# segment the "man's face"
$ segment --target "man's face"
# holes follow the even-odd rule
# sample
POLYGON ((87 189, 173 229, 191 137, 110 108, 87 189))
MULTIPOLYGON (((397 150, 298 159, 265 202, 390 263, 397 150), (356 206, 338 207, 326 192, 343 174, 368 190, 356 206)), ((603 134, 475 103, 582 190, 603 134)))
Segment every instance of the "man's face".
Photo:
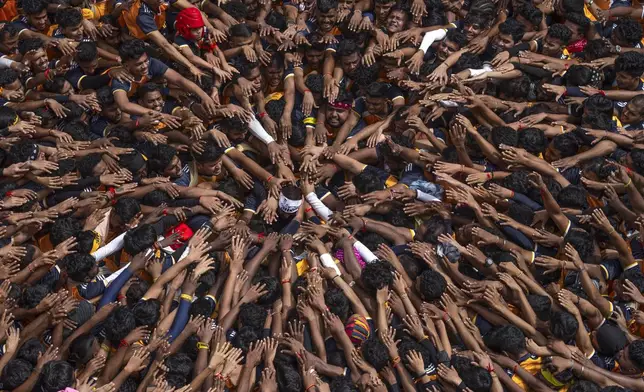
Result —
POLYGON ((259 67, 257 67, 250 70, 248 75, 244 77, 249 81, 253 83, 254 91, 258 91, 261 87, 261 72, 259 67))
POLYGON ((315 49, 310 49, 305 52, 305 57, 307 61, 307 63, 314 67, 316 67, 321 63, 324 53, 325 52, 315 49))
POLYGON ((447 39, 443 39, 439 44, 436 56, 439 61, 444 61, 452 54, 459 50, 459 46, 454 42, 447 39))
POLYGON ((3 50, 8 54, 14 53, 17 51, 18 35, 12 36, 8 34, 3 34, 2 37, 2 43, 3 47, 2 50, 3 50))
POLYGON ((164 100, 159 90, 146 93, 139 101, 139 104, 145 108, 160 112, 163 108, 164 104, 164 100))
POLYGON ((127 69, 135 78, 139 79, 143 77, 148 74, 149 62, 148 54, 144 53, 139 59, 131 60, 126 61, 124 65, 127 69))
POLYGON ((478 36, 482 31, 482 26, 481 26, 477 24, 465 24, 464 27, 464 31, 466 35, 468 41, 470 41, 478 36))
POLYGON ((553 162, 559 159, 561 159, 561 155, 560 151, 555 148, 553 142, 551 142, 544 153, 544 159, 548 162, 553 162))
POLYGON ((386 98, 382 97, 377 97, 379 98, 367 96, 365 101, 366 105, 366 109, 373 114, 381 114, 385 112, 387 108, 387 102, 386 98))
POLYGON ((549 35, 546 35, 543 45, 543 54, 552 57, 559 57, 562 52, 563 43, 560 39, 554 38, 549 35))
POLYGON ((327 105, 326 108, 326 121, 330 126, 334 128, 338 128, 343 125, 346 121, 349 115, 350 110, 346 109, 338 108, 327 105))
POLYGON ((216 176, 221 174, 222 163, 222 159, 218 159, 218 160, 211 162, 197 163, 197 170, 199 174, 207 176, 216 176))
POLYGON ((102 107, 101 114, 104 117, 110 122, 113 123, 118 123, 122 117, 122 113, 120 109, 117 104, 113 104, 111 105, 102 107))
POLYGON ((511 35, 507 34, 499 33, 495 38, 493 45, 493 47, 495 54, 512 48, 515 44, 513 39, 511 35))
POLYGON ((13 99, 10 101, 15 101, 19 102, 24 100, 24 87, 21 82, 20 79, 16 79, 15 81, 5 86, 4 89, 10 91, 18 91, 22 93, 22 98, 20 99, 13 99))
POLYGON ((272 65, 266 69, 266 84, 272 88, 278 87, 281 83, 284 72, 283 68, 276 66, 272 65))
POLYGON ((79 67, 81 68, 86 75, 93 75, 98 67, 98 58, 93 59, 93 60, 85 62, 78 62, 79 67))
POLYGON ((198 28, 190 29, 190 32, 193 38, 194 39, 198 40, 202 38, 204 33, 204 27, 200 27, 198 28))
POLYGON ((233 144, 238 144, 243 143, 246 139, 247 133, 247 129, 243 128, 245 129, 237 129, 229 130, 226 132, 227 136, 229 139, 233 144))
POLYGON ((181 171, 181 163, 179 158, 175 155, 172 159, 172 160, 169 166, 165 169, 163 174, 164 176, 168 176, 172 178, 176 178, 180 177, 181 171))
POLYGON ((626 90, 631 90, 631 91, 636 89, 640 80, 637 76, 633 76, 626 72, 621 71, 616 73, 616 82, 619 88, 626 90))
POLYGON ((390 2, 388 3, 376 3, 375 7, 375 11, 377 19, 379 23, 386 21, 388 15, 395 2, 390 2))
POLYGON ((629 346, 627 346, 616 355, 616 359, 619 364, 620 373, 628 375, 633 375, 641 373, 641 372, 629 358, 629 346))
POLYGON ((407 18, 404 12, 400 10, 392 11, 387 18, 387 30, 390 34, 395 33, 402 31, 405 25, 407 18))
POLYGON ((356 70, 360 64, 361 59, 360 54, 356 52, 349 55, 341 57, 341 66, 344 71, 349 74, 356 70))
POLYGON ((621 122, 627 124, 633 124, 641 121, 644 117, 644 107, 638 107, 638 105, 631 102, 629 102, 623 110, 621 114, 621 122))
POLYGON ((252 35, 249 37, 237 37, 235 36, 231 37, 230 41, 231 47, 239 47, 249 45, 251 45, 253 41, 253 37, 252 35))
POLYGON ((318 10, 318 26, 322 33, 327 33, 331 31, 335 24, 337 17, 337 9, 332 9, 325 13, 318 10))
POLYGON ((63 29, 63 34, 65 37, 75 41, 80 41, 83 37, 83 33, 82 24, 79 23, 77 26, 68 27, 63 29))
POLYGON ((39 13, 28 15, 27 19, 29 24, 37 31, 42 33, 46 33, 50 25, 46 10, 44 10, 39 13))
POLYGON ((34 51, 31 56, 32 60, 32 70, 38 73, 43 72, 48 69, 49 65, 49 60, 45 50, 41 48, 34 51))

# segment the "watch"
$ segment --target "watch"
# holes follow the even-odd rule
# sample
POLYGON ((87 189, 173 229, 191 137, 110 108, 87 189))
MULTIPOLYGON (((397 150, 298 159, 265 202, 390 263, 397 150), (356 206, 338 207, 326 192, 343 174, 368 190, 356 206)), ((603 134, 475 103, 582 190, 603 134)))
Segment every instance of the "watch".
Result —
POLYGON ((621 51, 621 46, 619 45, 615 45, 615 49, 616 53, 620 53, 621 51))
POLYGON ((488 257, 485 259, 484 266, 488 268, 492 266, 493 264, 493 260, 489 257, 488 257))

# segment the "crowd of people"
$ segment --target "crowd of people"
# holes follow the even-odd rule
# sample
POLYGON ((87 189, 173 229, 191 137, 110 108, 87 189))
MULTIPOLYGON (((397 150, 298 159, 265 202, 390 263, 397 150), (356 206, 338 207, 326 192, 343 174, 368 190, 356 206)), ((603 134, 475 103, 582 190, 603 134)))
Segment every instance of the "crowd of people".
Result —
POLYGON ((251 392, 548 392, 644 392, 644 232, 644 8, 632 0, 169 0, 0 0, 0 390, 22 392, 251 392))

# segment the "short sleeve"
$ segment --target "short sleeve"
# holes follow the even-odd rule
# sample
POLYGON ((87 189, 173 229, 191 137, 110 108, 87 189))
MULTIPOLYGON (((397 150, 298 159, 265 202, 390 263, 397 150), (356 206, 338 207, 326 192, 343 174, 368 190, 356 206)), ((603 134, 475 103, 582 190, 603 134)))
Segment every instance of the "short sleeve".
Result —
POLYGON ((146 35, 153 32, 159 30, 156 24, 153 16, 151 13, 139 11, 139 14, 136 19, 136 22, 138 26, 146 35))
POLYGON ((79 85, 81 80, 85 75, 81 68, 79 67, 78 67, 71 70, 66 73, 66 78, 69 83, 76 89, 80 89, 79 85))
POLYGON ((168 66, 162 62, 154 58, 150 58, 150 63, 148 73, 149 71, 149 76, 153 78, 163 76, 166 72, 168 70, 168 66))
POLYGON ((130 90, 131 86, 132 85, 128 82, 122 82, 115 79, 112 79, 111 85, 112 93, 114 93, 117 91, 123 91, 126 93, 130 90))

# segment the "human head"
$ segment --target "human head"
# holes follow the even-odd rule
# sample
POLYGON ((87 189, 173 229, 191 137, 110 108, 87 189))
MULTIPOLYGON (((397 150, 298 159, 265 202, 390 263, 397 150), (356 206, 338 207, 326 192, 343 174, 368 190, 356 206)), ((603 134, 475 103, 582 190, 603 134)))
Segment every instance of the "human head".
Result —
POLYGON ((47 14, 47 3, 42 0, 21 0, 21 6, 22 10, 26 16, 28 24, 33 27, 36 31, 41 33, 46 34, 48 27, 49 29, 50 23, 47 14))
POLYGON ((81 24, 83 18, 80 10, 73 8, 64 8, 57 11, 56 16, 56 20, 63 33, 65 37, 75 41, 80 41, 83 37, 83 28, 81 24))
POLYGON ((548 28, 548 32, 544 40, 542 53, 545 55, 557 58, 561 55, 563 49, 571 39, 572 33, 568 27, 563 24, 555 23, 548 28))
POLYGON ((149 64, 149 58, 146 52, 145 43, 138 39, 133 39, 129 40, 125 40, 119 48, 119 55, 126 70, 131 73, 134 77, 138 79, 148 74, 149 64))
POLYGON ((190 7, 181 10, 176 17, 175 27, 179 35, 184 38, 190 40, 200 40, 204 34, 204 26, 205 26, 201 12, 197 7, 190 7))
POLYGON ((74 385, 75 378, 74 375, 74 369, 67 361, 61 360, 55 360, 46 363, 43 367, 39 377, 38 384, 42 392, 57 392, 66 388, 74 385))
POLYGON ((447 284, 444 277, 439 273, 432 269, 428 269, 421 273, 416 280, 416 287, 422 299, 426 301, 435 301, 440 299, 446 288, 447 284))
POLYGON ((334 26, 336 22, 337 16, 337 9, 338 5, 337 0, 321 0, 317 2, 317 25, 321 33, 325 34, 330 32, 334 26))
POLYGON ((499 25, 499 34, 494 39, 492 45, 493 53, 497 53, 511 48, 519 42, 525 32, 524 26, 514 18, 508 18, 507 20, 499 25))
POLYGON ((615 62, 616 81, 619 88, 626 90, 633 90, 640 84, 640 78, 644 72, 644 54, 636 52, 625 52, 618 56, 615 62))

